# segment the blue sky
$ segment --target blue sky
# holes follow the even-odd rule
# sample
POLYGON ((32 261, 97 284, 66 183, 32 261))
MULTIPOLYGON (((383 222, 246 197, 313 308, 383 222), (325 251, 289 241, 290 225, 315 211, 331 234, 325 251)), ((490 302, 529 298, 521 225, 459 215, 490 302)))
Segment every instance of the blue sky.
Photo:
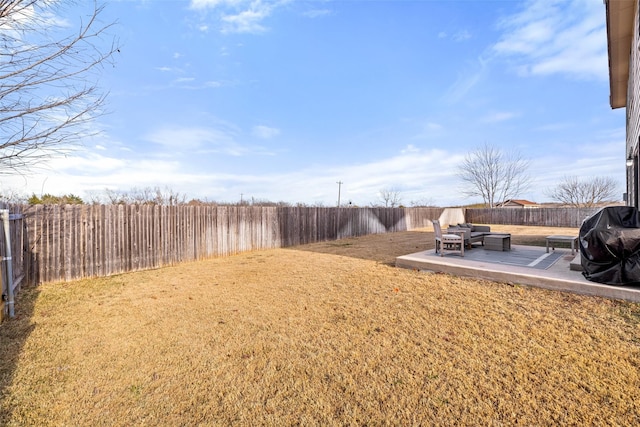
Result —
POLYGON ((341 200, 363 206, 379 202, 380 189, 397 189, 405 205, 424 202, 445 206, 480 202, 461 195, 457 169, 467 153, 487 143, 506 151, 514 149, 530 161, 531 189, 520 197, 539 202, 549 201, 544 192, 566 176, 611 176, 619 182, 619 194, 624 191, 625 151, 625 112, 610 109, 604 4, 597 0, 537 1, 401 1, 130 0, 107 2, 101 20, 118 22, 110 31, 120 39, 121 53, 100 72, 100 86, 110 93, 107 106, 110 113, 97 119, 92 126, 103 131, 67 156, 50 161, 46 169, 23 177, 2 178, 2 189, 30 193, 75 194, 87 198, 108 188, 114 190, 166 186, 191 198, 224 202, 253 199, 335 205, 341 180, 341 200))

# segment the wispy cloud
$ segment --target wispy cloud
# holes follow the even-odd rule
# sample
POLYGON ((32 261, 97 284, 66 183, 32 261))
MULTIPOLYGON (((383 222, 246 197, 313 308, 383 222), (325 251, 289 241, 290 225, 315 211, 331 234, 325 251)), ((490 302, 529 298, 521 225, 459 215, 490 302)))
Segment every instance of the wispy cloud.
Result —
POLYGON ((608 76, 606 33, 603 7, 601 3, 588 0, 574 0, 570 1, 554 0, 534 0, 526 3, 523 9, 517 14, 503 18, 497 26, 503 31, 503 35, 493 47, 493 51, 500 56, 512 58, 515 62, 516 70, 523 75, 546 75, 559 73, 580 78, 606 80, 608 76))
POLYGON ((456 42, 462 42, 471 39, 472 37, 471 33, 465 29, 461 29, 463 30, 458 30, 452 33, 448 33, 444 31, 440 31, 437 35, 437 39, 445 39, 449 38, 456 42))
POLYGON ((225 25, 222 30, 223 33, 252 33, 254 34, 264 32, 267 28, 260 23, 269 15, 270 15, 271 7, 260 4, 250 6, 251 8, 234 15, 227 15, 222 17, 222 20, 225 25))
POLYGON ((519 116, 519 113, 511 112, 493 112, 480 119, 480 123, 496 123, 506 121, 514 118, 519 116))
POLYGON ((466 30, 461 30, 457 32, 452 36, 452 37, 454 41, 459 42, 465 41, 471 38, 472 37, 470 32, 466 30))
MULTIPOLYGON (((223 33, 240 33, 259 34, 267 31, 268 27, 263 24, 263 21, 271 15, 274 9, 289 2, 289 0, 270 1, 256 0, 191 0, 190 7, 193 10, 205 12, 208 10, 216 9, 220 14, 216 15, 219 20, 220 31, 223 33)), ((209 31, 209 25, 203 23, 197 28, 205 32, 209 31)))
POLYGON ((237 145, 234 140, 234 133, 229 130, 222 130, 213 128, 199 127, 169 127, 157 129, 143 138, 148 141, 162 146, 167 149, 172 150, 179 149, 184 152, 202 149, 210 149, 215 148, 222 152, 227 152, 231 154, 236 155, 238 151, 237 145))
MULTIPOLYGON (((182 153, 186 156, 196 153, 203 154, 221 154, 235 157, 249 155, 274 155, 263 147, 244 144, 241 141, 242 132, 232 125, 221 124, 217 127, 179 126, 160 128, 144 136, 144 140, 160 145, 165 151, 156 152, 158 157, 170 156, 175 158, 177 153, 182 153)), ((267 139, 277 135, 280 130, 264 126, 258 128, 263 138, 267 139)))
POLYGON ((559 123, 551 123, 544 125, 539 126, 533 129, 534 131, 551 132, 555 132, 572 128, 575 125, 572 123, 566 122, 563 122, 559 123))
POLYGON ((280 131, 279 129, 262 125, 254 126, 252 133, 255 136, 261 139, 270 139, 275 137, 279 135, 280 131))
POLYGON ((405 147, 405 148, 401 150, 401 154, 416 153, 420 152, 420 149, 412 144, 410 144, 405 147))
POLYGON ((444 101, 450 103, 455 103, 462 99, 467 93, 481 81, 488 71, 489 60, 481 56, 478 59, 469 65, 469 69, 460 74, 458 78, 452 86, 446 91, 444 101))
POLYGON ((194 9, 199 9, 214 8, 220 6, 239 6, 243 4, 247 3, 247 0, 191 0, 190 7, 194 9))
POLYGON ((317 18, 327 16, 332 14, 332 11, 328 9, 314 9, 305 12, 304 11, 302 15, 310 18, 317 18))
POLYGON ((223 87, 225 83, 218 81, 213 81, 199 82, 194 78, 180 78, 175 80, 171 83, 170 87, 177 87, 182 89, 191 90, 213 89, 223 87))

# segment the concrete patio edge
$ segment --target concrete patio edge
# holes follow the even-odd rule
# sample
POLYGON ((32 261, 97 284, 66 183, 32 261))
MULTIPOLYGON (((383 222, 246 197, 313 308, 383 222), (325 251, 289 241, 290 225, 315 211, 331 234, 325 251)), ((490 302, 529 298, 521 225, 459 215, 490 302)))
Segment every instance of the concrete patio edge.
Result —
POLYGON ((543 270, 485 262, 472 261, 456 255, 448 255, 441 257, 433 255, 434 250, 430 250, 397 257, 395 267, 445 273, 453 275, 477 278, 498 282, 526 285, 559 291, 617 299, 640 302, 640 286, 614 286, 588 281, 580 272, 571 270, 569 266, 570 260, 562 258, 547 270, 543 270))

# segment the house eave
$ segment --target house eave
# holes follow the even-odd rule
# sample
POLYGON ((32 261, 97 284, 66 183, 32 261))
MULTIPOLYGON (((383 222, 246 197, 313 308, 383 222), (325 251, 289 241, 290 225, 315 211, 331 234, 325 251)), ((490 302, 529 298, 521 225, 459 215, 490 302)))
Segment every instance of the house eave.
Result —
POLYGON ((635 14, 635 6, 638 0, 604 0, 606 9, 607 40, 609 65, 610 97, 610 104, 612 109, 626 107, 627 88, 629 77, 629 65, 633 33, 633 25, 635 14))

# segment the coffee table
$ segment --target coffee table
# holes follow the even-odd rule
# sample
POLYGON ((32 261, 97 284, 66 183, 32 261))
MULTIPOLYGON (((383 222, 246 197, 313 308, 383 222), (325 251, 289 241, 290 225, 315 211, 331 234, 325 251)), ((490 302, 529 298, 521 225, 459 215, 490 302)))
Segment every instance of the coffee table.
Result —
POLYGON ((554 243, 571 243, 571 254, 575 256, 575 252, 578 239, 578 236, 555 235, 551 235, 546 237, 546 252, 549 253, 549 246, 551 245, 552 250, 556 250, 555 249, 554 243))
POLYGON ((503 251, 511 251, 511 240, 510 242, 511 234, 491 234, 484 236, 484 247, 486 250, 503 251))

